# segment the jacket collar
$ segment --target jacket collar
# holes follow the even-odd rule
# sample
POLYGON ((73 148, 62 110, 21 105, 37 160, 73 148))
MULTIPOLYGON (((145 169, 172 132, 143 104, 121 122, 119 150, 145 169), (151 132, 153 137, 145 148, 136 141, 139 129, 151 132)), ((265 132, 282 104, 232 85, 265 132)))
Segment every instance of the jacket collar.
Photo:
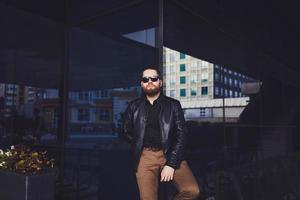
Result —
MULTIPOLYGON (((159 96, 154 102, 156 102, 160 104, 161 104, 162 100, 164 98, 164 94, 163 96, 162 91, 159 96)), ((150 102, 149 101, 146 96, 145 94, 143 98, 144 98, 144 100, 145 104, 146 102, 150 102)))

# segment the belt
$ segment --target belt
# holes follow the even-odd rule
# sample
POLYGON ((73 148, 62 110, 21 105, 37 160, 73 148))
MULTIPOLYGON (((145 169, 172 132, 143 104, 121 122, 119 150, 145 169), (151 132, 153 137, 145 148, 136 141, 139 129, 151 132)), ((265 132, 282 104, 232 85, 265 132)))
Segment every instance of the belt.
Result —
POLYGON ((161 151, 162 149, 163 148, 155 147, 143 147, 143 150, 151 151, 158 152, 156 151, 161 151))

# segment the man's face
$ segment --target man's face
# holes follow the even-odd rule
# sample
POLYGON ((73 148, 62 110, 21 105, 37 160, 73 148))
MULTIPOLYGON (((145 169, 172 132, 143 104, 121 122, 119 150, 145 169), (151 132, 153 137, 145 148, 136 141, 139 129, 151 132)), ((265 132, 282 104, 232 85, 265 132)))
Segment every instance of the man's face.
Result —
POLYGON ((143 79, 141 82, 141 86, 144 92, 147 96, 154 96, 159 93, 162 86, 162 82, 161 79, 157 79, 156 81, 156 78, 158 78, 158 74, 157 74, 156 70, 148 69, 143 72, 143 79), (146 81, 148 82, 145 82, 146 81))

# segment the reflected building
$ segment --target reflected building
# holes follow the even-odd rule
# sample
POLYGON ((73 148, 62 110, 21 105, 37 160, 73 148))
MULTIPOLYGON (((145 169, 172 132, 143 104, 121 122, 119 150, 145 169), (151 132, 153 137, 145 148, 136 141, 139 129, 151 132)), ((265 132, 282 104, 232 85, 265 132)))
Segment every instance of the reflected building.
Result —
POLYGON ((32 117, 32 112, 33 108, 42 97, 41 96, 40 89, 35 87, 18 85, 14 84, 10 84, 0 83, 0 96, 1 100, 0 104, 1 110, 5 115, 9 115, 12 109, 15 109, 19 112, 17 113, 25 116, 32 117))
POLYGON ((87 133, 98 132, 96 133, 102 132, 111 133, 113 124, 112 121, 112 105, 111 90, 95 90, 93 91, 89 91, 71 92, 70 95, 70 129, 72 133, 87 133))
POLYGON ((13 84, 0 84, 0 96, 4 98, 3 105, 3 107, 6 109, 8 109, 13 106, 19 107, 18 106, 20 103, 19 99, 20 93, 20 88, 17 86, 13 84))
POLYGON ((165 47, 164 50, 164 66, 163 70, 165 94, 181 101, 182 106, 185 111, 185 117, 188 119, 192 119, 214 121, 220 122, 223 117, 223 112, 226 112, 226 121, 236 121, 242 111, 247 104, 249 99, 246 95, 242 93, 241 88, 243 83, 254 81, 253 79, 242 74, 223 67, 176 51, 165 47), (222 109, 223 104, 226 106, 225 110, 222 109), (225 101, 221 100, 224 96, 225 101))
POLYGON ((71 109, 70 114, 71 132, 76 133, 92 133, 92 132, 96 133, 115 134, 116 130, 119 126, 122 120, 122 114, 127 106, 128 102, 135 98, 139 95, 139 91, 138 87, 131 87, 127 88, 121 88, 91 91, 71 92, 70 97, 70 105, 71 109))
POLYGON ((129 102, 136 98, 140 96, 141 92, 139 85, 134 87, 123 88, 119 88, 113 89, 112 93, 113 103, 113 121, 116 126, 115 128, 120 129, 122 124, 123 116, 123 114, 128 105, 129 102))
MULTIPOLYGON (((117 130, 122 122, 122 115, 128 104, 128 102, 138 97, 141 91, 139 86, 133 86, 133 87, 109 89, 69 92, 69 116, 70 130, 71 134, 81 133, 86 134, 114 134, 117 130)), ((43 89, 27 86, 23 86, 12 84, 0 84, 0 101, 1 115, 5 116, 9 116, 13 109, 16 109, 17 113, 27 118, 32 118, 34 108, 38 108, 41 112, 45 121, 45 125, 48 132, 53 133, 57 132, 59 116, 59 94, 57 89, 43 89)))

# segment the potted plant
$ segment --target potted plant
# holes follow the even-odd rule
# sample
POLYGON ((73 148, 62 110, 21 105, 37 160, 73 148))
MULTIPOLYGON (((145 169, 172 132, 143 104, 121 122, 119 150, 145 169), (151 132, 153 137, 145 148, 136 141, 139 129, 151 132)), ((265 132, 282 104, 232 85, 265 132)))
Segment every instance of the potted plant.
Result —
POLYGON ((5 151, 0 149, 0 199, 11 200, 54 200, 55 184, 55 171, 53 170, 54 166, 54 160, 47 158, 46 151, 34 151, 27 147, 23 145, 16 145, 5 151))

